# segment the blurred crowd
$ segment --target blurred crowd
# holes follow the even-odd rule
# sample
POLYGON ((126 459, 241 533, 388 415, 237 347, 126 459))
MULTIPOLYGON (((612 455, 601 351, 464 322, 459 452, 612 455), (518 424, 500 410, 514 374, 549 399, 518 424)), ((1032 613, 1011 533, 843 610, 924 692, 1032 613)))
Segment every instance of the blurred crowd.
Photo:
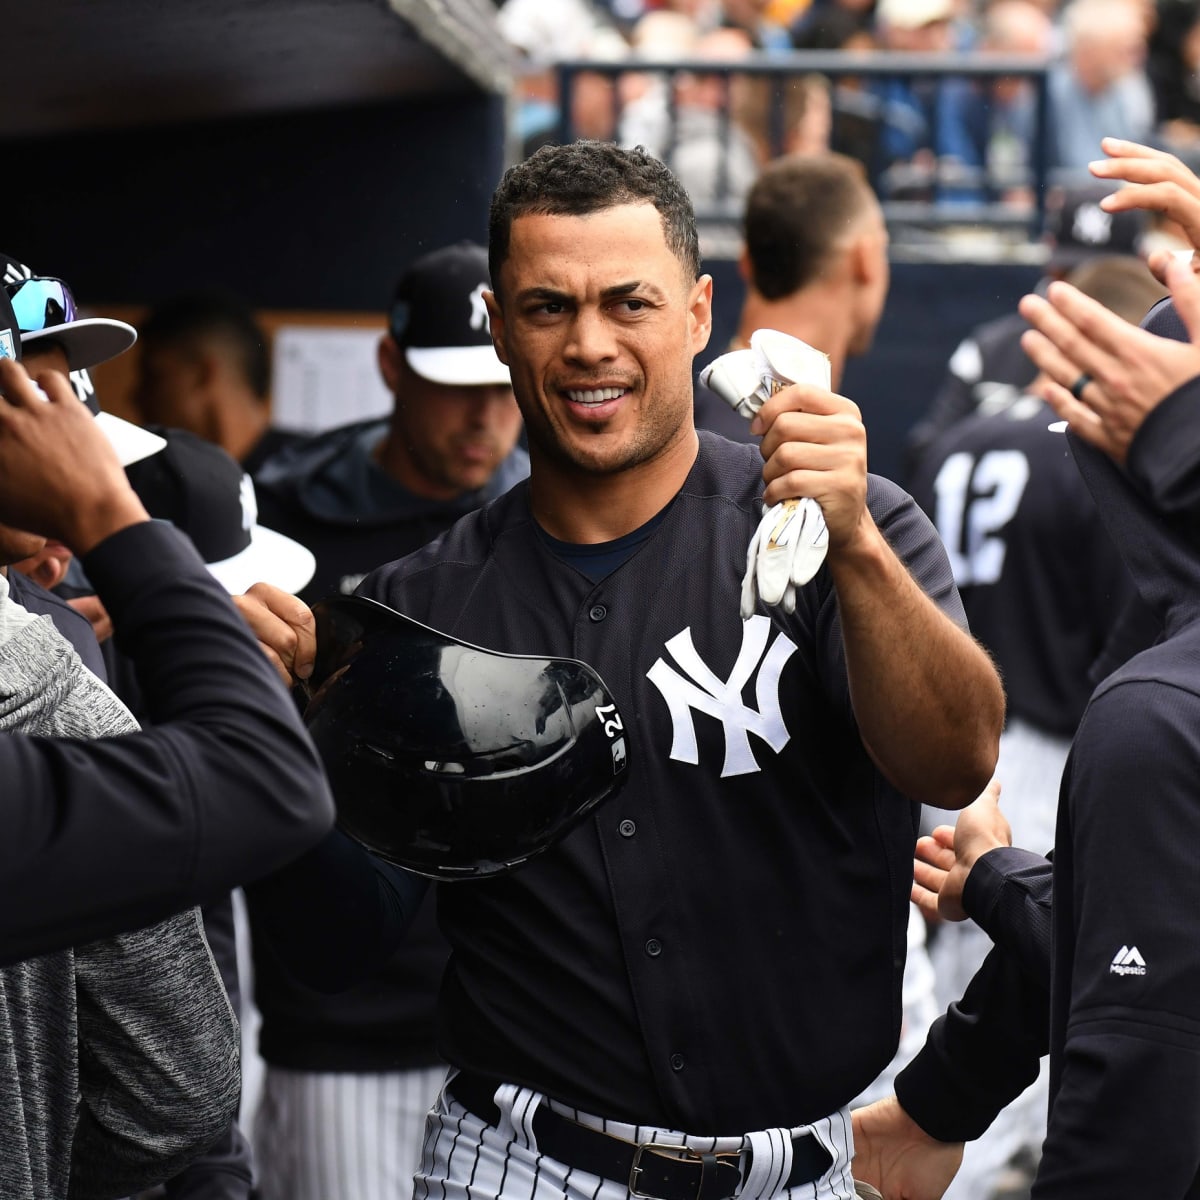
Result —
POLYGON ((1039 183, 1072 183, 1099 156, 1102 135, 1163 147, 1190 162, 1200 151, 1200 6, 1187 0, 560 0, 501 0, 498 18, 521 63, 513 136, 525 153, 569 135, 643 146, 671 164, 688 187, 699 214, 735 212, 764 163, 783 153, 833 150, 861 160, 882 199, 1031 208, 1039 183), (1030 76, 880 74, 880 69, 914 54, 972 72, 1001 57, 1027 61, 1030 76), (845 53, 845 70, 795 61, 795 71, 776 72, 786 56, 808 51, 845 53), (559 63, 587 61, 603 67, 571 73, 568 96, 560 98, 559 63), (768 65, 773 73, 739 73, 730 67, 740 62, 768 65), (1040 127, 1037 92, 1044 75, 1048 118, 1040 127), (693 69, 702 60, 718 64, 710 74, 693 69), (1039 149, 1044 153, 1046 181, 1038 177, 1039 149), (670 71, 673 61, 692 69, 670 71))

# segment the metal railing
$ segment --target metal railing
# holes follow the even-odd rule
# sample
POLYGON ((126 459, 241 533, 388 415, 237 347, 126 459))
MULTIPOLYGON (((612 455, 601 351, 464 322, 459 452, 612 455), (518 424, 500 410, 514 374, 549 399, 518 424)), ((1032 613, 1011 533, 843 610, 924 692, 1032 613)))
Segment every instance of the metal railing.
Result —
MULTIPOLYGON (((712 112, 711 131, 719 148, 712 200, 696 204, 698 220, 730 221, 740 218, 740 200, 730 185, 730 156, 740 135, 729 103, 736 79, 758 80, 767 94, 764 148, 770 158, 784 151, 786 136, 787 87, 806 76, 819 76, 828 82, 834 120, 853 118, 879 138, 888 122, 899 119, 875 81, 897 80, 910 88, 919 83, 936 89, 958 79, 979 90, 986 113, 998 80, 1026 80, 1032 90, 1033 122, 1027 161, 1015 177, 1000 178, 985 165, 981 167, 941 158, 924 167, 910 163, 887 163, 877 153, 864 163, 891 226, 913 224, 936 228, 948 225, 974 225, 1023 230, 1036 239, 1044 224, 1047 185, 1051 180, 1047 63, 1029 58, 978 53, 948 54, 829 51, 799 51, 788 54, 754 54, 738 60, 682 59, 674 60, 568 61, 558 64, 560 110, 557 138, 564 143, 578 136, 572 118, 574 92, 583 74, 598 75, 618 85, 624 76, 641 76, 659 82, 665 130, 661 156, 670 164, 680 147, 681 114, 676 84, 699 78, 718 81, 725 100, 712 112), (1022 205, 1007 203, 995 193, 1016 184, 1026 188, 1032 202, 1022 205)), ((623 140, 620 130, 627 108, 614 85, 611 99, 613 137, 623 140)))

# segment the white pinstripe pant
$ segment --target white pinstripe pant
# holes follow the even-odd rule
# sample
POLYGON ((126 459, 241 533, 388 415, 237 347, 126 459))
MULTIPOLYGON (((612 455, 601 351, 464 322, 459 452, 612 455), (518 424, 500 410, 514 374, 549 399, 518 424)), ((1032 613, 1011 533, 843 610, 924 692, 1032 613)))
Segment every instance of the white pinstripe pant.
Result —
POLYGON ((629 1200, 628 1186, 579 1171, 539 1153, 532 1128, 534 1114, 541 1102, 578 1122, 633 1142, 650 1141, 689 1145, 696 1149, 720 1153, 737 1151, 748 1143, 753 1150, 753 1163, 738 1195, 745 1200, 854 1200, 855 1192, 850 1172, 853 1146, 849 1110, 843 1110, 810 1126, 789 1130, 777 1129, 729 1137, 695 1137, 656 1127, 634 1126, 598 1119, 548 1100, 539 1093, 507 1084, 498 1089, 495 1098, 501 1117, 499 1129, 487 1125, 444 1091, 428 1118, 424 1147, 413 1200, 629 1200), (792 1168, 792 1137, 807 1130, 833 1155, 832 1165, 818 1182, 788 1190, 780 1187, 792 1168))
POLYGON ((293 1071, 267 1065, 253 1135, 256 1181, 262 1200, 410 1200, 427 1117, 445 1079, 446 1067, 379 1073, 344 1073, 293 1071))

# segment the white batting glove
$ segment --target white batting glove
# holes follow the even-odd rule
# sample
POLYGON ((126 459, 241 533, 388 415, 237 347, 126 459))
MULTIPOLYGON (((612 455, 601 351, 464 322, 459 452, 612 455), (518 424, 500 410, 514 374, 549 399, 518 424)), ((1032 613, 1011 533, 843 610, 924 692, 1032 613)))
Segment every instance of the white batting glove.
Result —
MULTIPOLYGON (((820 506, 810 498, 781 501, 765 512, 748 548, 746 572, 742 584, 740 609, 743 620, 753 615, 760 600, 767 606, 781 605, 786 613, 794 612, 796 589, 814 576, 824 560, 828 545, 828 532, 820 506)), ((752 419, 770 396, 790 383, 803 382, 831 388, 829 357, 800 340, 777 330, 759 329, 751 335, 751 349, 726 353, 704 368, 698 379, 745 417, 752 419)))

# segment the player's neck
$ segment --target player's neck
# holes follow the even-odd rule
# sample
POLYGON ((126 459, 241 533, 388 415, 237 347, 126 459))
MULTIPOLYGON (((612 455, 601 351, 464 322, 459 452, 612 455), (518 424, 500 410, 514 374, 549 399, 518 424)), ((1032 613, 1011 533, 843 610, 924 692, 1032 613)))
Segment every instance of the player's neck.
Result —
POLYGON ((850 338, 844 298, 825 288, 813 287, 777 300, 768 300, 752 288, 748 290, 735 343, 748 346, 751 333, 760 328, 771 328, 795 336, 829 356, 831 368, 832 390, 838 391, 843 373, 850 338))
POLYGON ((696 459, 699 443, 690 421, 685 431, 653 460, 614 473, 588 473, 563 465, 539 452, 537 445, 531 443, 530 503, 535 518, 545 531, 561 541, 583 545, 613 541, 635 531, 665 508, 680 490, 696 459))

